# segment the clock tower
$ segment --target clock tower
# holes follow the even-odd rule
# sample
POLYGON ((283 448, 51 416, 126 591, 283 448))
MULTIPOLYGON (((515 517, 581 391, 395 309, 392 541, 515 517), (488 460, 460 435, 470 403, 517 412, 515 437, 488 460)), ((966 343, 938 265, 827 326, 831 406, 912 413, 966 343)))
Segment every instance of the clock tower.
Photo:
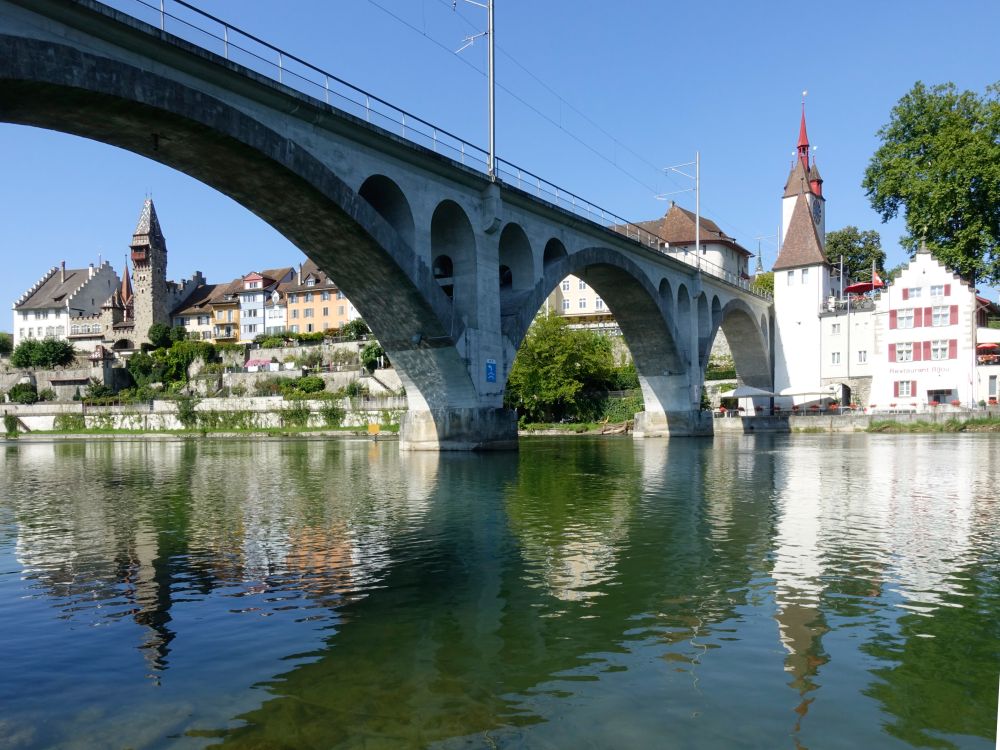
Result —
POLYGON ((810 147, 807 135, 804 102, 803 100, 797 151, 784 191, 782 205, 782 238, 786 237, 789 230, 789 224, 799 196, 804 195, 822 247, 825 251, 825 199, 822 193, 823 180, 814 159, 810 164, 810 147))

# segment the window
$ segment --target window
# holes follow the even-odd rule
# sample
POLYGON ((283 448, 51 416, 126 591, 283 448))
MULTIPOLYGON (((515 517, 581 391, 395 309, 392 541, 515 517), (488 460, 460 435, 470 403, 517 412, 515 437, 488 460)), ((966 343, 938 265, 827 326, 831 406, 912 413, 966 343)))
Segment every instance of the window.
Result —
POLYGON ((938 327, 941 326, 946 326, 950 324, 950 306, 946 305, 934 306, 932 309, 932 326, 938 327))
POLYGON ((339 299, 344 299, 344 295, 343 292, 338 290, 336 294, 336 298, 339 299))
POLYGON ((588 287, 587 286, 586 282, 583 280, 579 280, 578 285, 579 290, 584 290, 588 287))
MULTIPOLYGON (((857 361, 859 364, 863 364, 867 363, 867 350, 858 350, 858 356, 857 361)), ((898 356, 898 349, 897 354, 898 356)))
POLYGON ((312 292, 305 292, 304 295, 304 301, 308 303, 312 301, 313 296, 312 292))
POLYGON ((787 285, 790 286, 794 283, 794 271, 792 270, 793 271, 788 271, 787 280, 787 285))
POLYGON ((835 365, 839 365, 841 362, 841 354, 839 351, 831 352, 831 364, 835 365))
POLYGON ((329 313, 329 308, 327 307, 323 307, 322 309, 322 313, 323 317, 328 317, 329 313))
POLYGON ((295 303, 297 300, 297 294, 295 293, 289 293, 288 296, 288 303, 295 303))
POLYGON ((914 310, 912 309, 901 309, 897 311, 896 318, 896 327, 902 329, 914 328, 914 310))
POLYGON ((997 375, 989 375, 988 392, 989 397, 997 397, 997 375))
POLYGON ((801 280, 802 284, 806 284, 808 281, 809 275, 808 273, 809 269, 804 267, 801 271, 801 280))
POLYGON ((564 279, 562 283, 562 290, 565 291, 569 291, 570 287, 570 283, 568 279, 564 279))
POLYGON ((299 310, 294 308, 291 312, 291 317, 296 320, 299 316, 299 310))
POLYGON ((831 327, 831 331, 832 335, 839 335, 841 332, 841 323, 833 323, 831 327))
POLYGON ((906 342, 904 343, 897 343, 895 346, 895 350, 896 354, 895 361, 900 362, 909 362, 913 361, 913 342, 906 342))
POLYGON ((907 380, 905 381, 897 381, 897 395, 900 397, 911 397, 914 395, 911 387, 912 381, 907 380))
POLYGON ((930 285, 930 296, 944 296, 944 284, 940 285, 930 285))
POLYGON ((310 287, 314 286, 316 284, 316 280, 315 277, 310 276, 306 281, 306 285, 310 287))
POLYGON ((227 310, 227 315, 226 319, 228 323, 233 321, 233 311, 234 310, 231 309, 227 310))
POLYGON ((328 301, 330 298, 330 294, 329 290, 323 290, 321 293, 321 297, 322 301, 328 301))
POLYGON ((922 287, 911 287, 906 290, 906 298, 912 299, 921 297, 922 287))
POLYGON ((562 301, 562 307, 564 311, 569 310, 570 306, 570 303, 568 299, 564 298, 562 301))
POLYGON ((600 310, 604 308, 604 304, 602 299, 598 297, 595 301, 595 305, 596 309, 600 310))
POLYGON ((340 305, 339 307, 338 305, 338 315, 342 317, 345 313, 345 307, 344 305, 340 305))
POLYGON ((931 360, 943 360, 948 359, 949 345, 949 340, 936 340, 931 342, 931 360))
POLYGON ((310 308, 311 309, 305 309, 303 312, 303 317, 306 318, 310 318, 314 317, 314 310, 310 308))
POLYGON ((578 305, 579 309, 586 309, 587 305, 587 303, 586 298, 580 298, 578 301, 578 305))
POLYGON ((313 332, 313 325, 312 323, 308 323, 306 327, 306 332, 313 332))
POLYGON ((291 328, 291 332, 294 333, 298 333, 299 331, 299 326, 297 325, 292 325, 291 328))

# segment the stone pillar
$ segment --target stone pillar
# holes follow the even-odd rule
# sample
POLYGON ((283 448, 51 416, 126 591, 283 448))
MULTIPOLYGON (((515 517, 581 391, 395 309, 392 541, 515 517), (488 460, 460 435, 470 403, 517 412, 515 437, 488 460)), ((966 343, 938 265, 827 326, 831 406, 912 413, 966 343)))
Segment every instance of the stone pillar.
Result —
POLYGON ((469 407, 444 409, 412 410, 403 415, 400 428, 400 450, 415 451, 517 450, 517 421, 515 412, 500 408, 469 407))

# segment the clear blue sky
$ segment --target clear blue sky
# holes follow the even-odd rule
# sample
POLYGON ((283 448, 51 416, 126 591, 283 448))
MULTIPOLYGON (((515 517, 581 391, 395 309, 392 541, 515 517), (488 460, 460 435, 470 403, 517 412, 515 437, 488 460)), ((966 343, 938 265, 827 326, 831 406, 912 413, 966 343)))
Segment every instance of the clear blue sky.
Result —
MULTIPOLYGON (((798 134, 801 91, 807 88, 807 126, 825 182, 828 231, 851 224, 880 231, 892 266, 906 259, 898 244, 902 223, 880 224, 859 184, 893 104, 918 80, 932 84, 950 81, 979 93, 1000 76, 1000 2, 865 2, 671 3, 647 0, 619 4, 558 0, 531 3, 496 0, 498 155, 629 219, 646 220, 661 216, 667 205, 654 194, 690 186, 684 179, 664 177, 659 168, 692 160, 697 149, 702 159, 702 212, 756 253, 758 236, 775 235, 780 219, 780 199, 798 134)), ((9 271, 0 278, 0 297, 8 306, 52 265, 84 266, 103 255, 120 270, 144 197, 152 193, 169 246, 169 278, 179 279, 201 269, 211 282, 223 282, 253 270, 301 262, 303 254, 248 211, 190 178, 126 152, 72 136, 0 124, 4 176, 0 183, 0 252, 9 271)), ((464 36, 486 27, 486 11, 460 0, 454 12, 450 0, 254 0, 199 0, 198 6, 476 144, 487 145, 486 47, 482 40, 456 55, 464 36)), ((760 241, 766 268, 773 263, 777 251, 774 238, 760 241)), ((693 210, 692 192, 674 198, 693 210)), ((0 320, 0 331, 11 326, 9 314, 0 320)), ((131 7, 131 0, 114 0, 117 7, 131 7)))

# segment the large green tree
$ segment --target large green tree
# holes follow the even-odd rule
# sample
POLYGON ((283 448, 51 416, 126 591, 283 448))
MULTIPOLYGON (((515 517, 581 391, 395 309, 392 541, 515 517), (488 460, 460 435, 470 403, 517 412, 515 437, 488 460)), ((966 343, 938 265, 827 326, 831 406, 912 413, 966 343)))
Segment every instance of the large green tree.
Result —
POLYGON ((828 232, 826 236, 826 255, 832 264, 838 265, 842 256, 845 277, 858 281, 870 281, 873 265, 881 276, 885 271, 886 254, 881 247, 881 239, 879 233, 873 230, 860 231, 856 226, 850 225, 839 230, 828 232))
POLYGON ((44 339, 26 339, 16 346, 11 354, 11 363, 14 367, 48 369, 67 365, 74 361, 76 354, 74 347, 68 341, 52 338, 44 339))
POLYGON ((983 97, 969 91, 958 91, 953 83, 928 87, 919 81, 892 109, 889 122, 878 131, 881 144, 869 163, 862 184, 874 208, 885 222, 904 212, 907 233, 900 241, 912 254, 924 238, 935 257, 968 280, 989 283, 1000 283, 1000 83, 988 87, 983 97))
POLYGON ((592 331, 570 328, 566 319, 554 314, 538 316, 532 325, 517 355, 508 380, 505 397, 508 408, 517 408, 529 421, 550 422, 566 417, 576 418, 583 394, 607 389, 615 376, 615 363, 610 339, 592 331))
POLYGON ((11 354, 13 347, 13 338, 11 334, 4 332, 0 332, 0 356, 8 356, 11 354))

